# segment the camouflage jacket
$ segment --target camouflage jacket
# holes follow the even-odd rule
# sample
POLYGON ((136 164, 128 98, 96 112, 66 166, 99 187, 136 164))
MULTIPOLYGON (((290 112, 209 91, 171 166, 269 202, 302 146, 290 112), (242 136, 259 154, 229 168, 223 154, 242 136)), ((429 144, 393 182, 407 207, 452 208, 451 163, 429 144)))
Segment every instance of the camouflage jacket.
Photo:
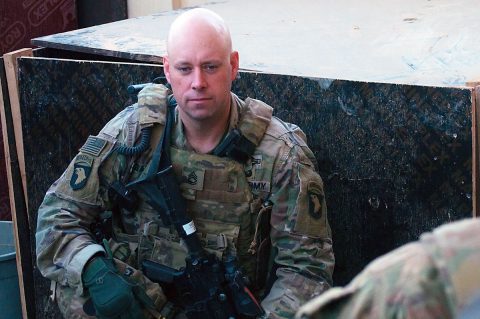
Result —
MULTIPOLYGON (((270 215, 270 237, 276 273, 270 293, 263 299, 262 304, 271 318, 285 318, 292 317, 296 309, 313 296, 318 295, 330 287, 334 261, 330 229, 328 225, 323 183, 315 168, 315 158, 305 142, 304 133, 297 127, 272 117, 252 157, 242 169, 247 177, 247 187, 251 195, 242 195, 248 212, 253 213, 253 221, 267 200, 272 203, 270 215)), ((42 274, 54 281, 82 292, 81 274, 84 264, 95 254, 103 251, 103 247, 96 243, 88 227, 104 210, 111 210, 114 205, 108 195, 108 187, 115 181, 131 182, 147 171, 155 145, 132 160, 114 151, 118 145, 132 146, 139 140, 141 128, 153 126, 152 141, 158 141, 165 124, 165 101, 166 91, 164 87, 153 85, 139 93, 139 103, 125 109, 107 124, 96 137, 91 136, 63 174, 50 188, 39 210, 37 230, 37 263, 42 274)), ((123 210, 114 230, 120 236, 129 237, 132 242, 143 233, 150 232, 150 224, 158 222, 143 198, 134 215, 123 210)), ((182 124, 177 118, 173 132, 172 149, 178 150, 172 156, 177 175, 181 175, 185 168, 176 166, 175 154, 193 154, 183 134, 182 124)), ((230 121, 230 130, 241 124, 241 118, 246 115, 253 100, 243 102, 232 94, 233 106, 230 121)), ((181 187, 194 216, 208 216, 216 213, 215 205, 209 210, 203 204, 195 206, 195 196, 189 197, 189 189, 181 187), (210 211, 207 215, 200 210, 210 211)), ((128 253, 124 261, 137 268, 139 255, 128 253)), ((213 155, 194 155, 201 162, 217 163, 213 155)), ((255 222, 240 227, 240 238, 243 230, 255 228, 255 222)), ((247 128, 242 131, 248 135, 250 130, 254 140, 256 127, 247 128)), ((240 258, 241 266, 248 268, 249 260, 240 258)), ((217 221, 226 222, 232 215, 226 214, 217 221)), ((230 183, 228 187, 240 188, 242 183, 230 183)), ((194 217, 195 223, 202 226, 203 219, 194 217)), ((130 251, 139 247, 129 244, 130 251)), ((163 256, 162 250, 157 250, 156 254, 163 256)), ((157 238, 161 232, 155 228, 157 238)), ((214 215, 209 219, 217 219, 214 215)))
POLYGON ((344 288, 336 287, 306 304, 296 313, 296 318, 432 318, 480 318, 480 308, 478 304, 480 298, 480 219, 467 219, 439 227, 431 233, 424 234, 419 241, 405 245, 373 261, 344 288))

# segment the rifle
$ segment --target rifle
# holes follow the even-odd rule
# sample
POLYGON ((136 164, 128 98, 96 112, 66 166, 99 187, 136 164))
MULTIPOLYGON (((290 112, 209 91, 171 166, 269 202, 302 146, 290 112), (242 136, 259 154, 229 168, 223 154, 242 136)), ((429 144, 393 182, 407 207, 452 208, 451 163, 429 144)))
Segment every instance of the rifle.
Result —
POLYGON ((127 185, 127 189, 142 193, 148 198, 147 202, 158 212, 164 224, 173 226, 186 245, 188 252, 185 268, 177 270, 146 260, 142 262, 142 269, 145 275, 152 281, 173 286, 175 293, 174 301, 178 303, 184 310, 187 317, 191 319, 204 318, 222 319, 229 318, 254 318, 264 314, 262 307, 247 287, 247 279, 236 264, 236 258, 230 257, 224 261, 220 260, 214 255, 207 252, 202 246, 193 221, 186 213, 186 203, 180 193, 180 189, 169 156, 169 147, 175 104, 170 100, 168 104, 166 127, 161 140, 152 157, 152 162, 145 178, 133 182, 127 185))

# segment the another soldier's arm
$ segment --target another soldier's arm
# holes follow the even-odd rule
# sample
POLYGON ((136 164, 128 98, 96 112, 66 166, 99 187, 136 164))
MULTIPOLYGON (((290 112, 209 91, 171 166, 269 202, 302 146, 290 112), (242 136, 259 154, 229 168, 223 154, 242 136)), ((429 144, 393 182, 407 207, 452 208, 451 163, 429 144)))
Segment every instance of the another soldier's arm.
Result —
MULTIPOLYGON (((422 289, 434 291, 440 295, 443 290, 440 283, 436 277, 432 261, 426 253, 425 248, 416 243, 402 247, 371 264, 363 271, 346 287, 335 287, 302 306, 297 314, 297 318, 334 318, 338 319, 357 318, 437 318, 451 318, 450 311, 442 306, 436 316, 430 316, 422 306, 424 296, 421 292, 422 289), (411 300, 405 296, 410 295, 416 299, 417 305, 411 304, 412 309, 408 309, 411 300), (407 315, 410 311, 418 311, 417 315, 407 315)), ((429 303, 433 310, 439 304, 429 303)), ((442 298, 443 305, 448 306, 448 301, 442 298)))
POLYGON ((332 285, 332 275, 334 264, 334 260, 330 227, 328 223, 326 206, 322 180, 316 171, 312 162, 313 156, 310 150, 305 147, 295 146, 286 150, 287 154, 280 154, 274 178, 271 200, 273 204, 271 219, 271 237, 273 246, 277 251, 275 259, 277 279, 274 283, 268 295, 262 303, 270 318, 291 318, 299 307, 311 298, 320 294, 332 285))
POLYGON ((478 318, 480 314, 475 312, 474 304, 480 294, 480 277, 477 272, 480 267, 480 219, 467 219, 439 227, 432 233, 426 233, 421 236, 421 240, 404 245, 389 253, 374 260, 345 287, 335 287, 301 307, 296 316, 297 319, 333 318, 337 319, 356 318, 462 318, 462 313, 467 318, 478 318))

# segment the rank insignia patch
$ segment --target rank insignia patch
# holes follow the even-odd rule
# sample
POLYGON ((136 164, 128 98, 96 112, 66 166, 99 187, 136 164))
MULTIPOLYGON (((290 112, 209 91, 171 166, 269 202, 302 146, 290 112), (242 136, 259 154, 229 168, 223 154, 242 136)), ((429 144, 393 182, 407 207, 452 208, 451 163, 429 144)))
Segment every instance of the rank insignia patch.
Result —
POLYGON ((309 185, 308 191, 309 209, 309 213, 313 219, 320 219, 322 216, 322 210, 323 194, 320 189, 314 186, 313 187, 309 185))
POLYGON ((197 168, 185 167, 183 168, 181 186, 186 189, 203 190, 204 179, 205 173, 205 169, 201 168, 197 168))
POLYGON ((93 162, 94 162, 93 157, 85 154, 81 154, 76 157, 73 172, 70 181, 70 185, 73 190, 78 190, 84 188, 87 183, 89 177, 92 170, 93 162))

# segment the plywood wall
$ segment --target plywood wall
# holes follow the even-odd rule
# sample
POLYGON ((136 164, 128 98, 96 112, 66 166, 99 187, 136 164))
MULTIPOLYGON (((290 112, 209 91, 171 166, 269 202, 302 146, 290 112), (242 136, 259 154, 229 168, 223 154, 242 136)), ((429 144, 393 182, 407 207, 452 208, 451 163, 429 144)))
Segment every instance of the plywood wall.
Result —
MULTIPOLYGON (((420 234, 446 222, 472 216, 472 126, 473 88, 444 88, 360 82, 253 73, 242 73, 232 89, 242 97, 250 96, 266 101, 274 107, 274 114, 287 121, 298 124, 305 132, 325 183, 329 218, 332 227, 336 260, 334 279, 336 286, 345 284, 372 259, 406 242, 417 239, 420 234)), ((131 102, 126 90, 128 84, 148 81, 162 73, 161 67, 153 65, 58 60, 54 59, 22 58, 19 62, 19 86, 27 184, 29 228, 33 240, 35 231, 37 210, 48 187, 61 174, 89 134, 95 134, 116 113, 131 102)), ((50 318, 55 308, 48 297, 49 283, 34 269, 37 318, 50 318)))

